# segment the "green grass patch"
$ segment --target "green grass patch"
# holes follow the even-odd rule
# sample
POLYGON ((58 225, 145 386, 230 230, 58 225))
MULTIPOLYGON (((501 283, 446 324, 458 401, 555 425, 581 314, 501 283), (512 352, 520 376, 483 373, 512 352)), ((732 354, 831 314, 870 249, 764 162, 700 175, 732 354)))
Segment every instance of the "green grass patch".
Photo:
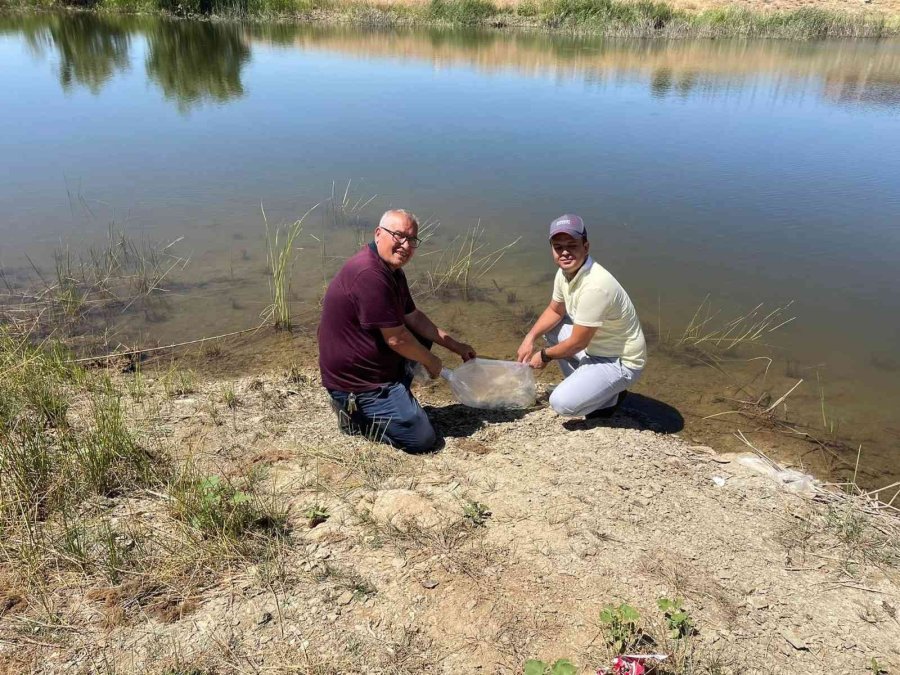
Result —
MULTIPOLYGON (((881 37, 900 33, 900 16, 806 8, 789 11, 758 11, 732 6, 724 6, 696 12, 676 9, 664 1, 644 0, 523 0, 515 6, 501 8, 490 0, 429 0, 420 4, 382 4, 374 0, 359 0, 339 3, 332 0, 0 0, 0 6, 43 9, 73 7, 111 12, 161 12, 181 16, 213 16, 256 19, 286 18, 301 21, 331 21, 364 25, 433 25, 466 27, 511 25, 612 36, 707 37, 726 37, 730 36, 811 39, 854 37, 881 37)), ((250 31, 278 34, 280 28, 255 26, 250 31)), ((67 299, 65 285, 59 288, 61 304, 67 299)), ((291 39, 290 30, 283 28, 287 42, 291 39)), ((73 307, 77 308, 78 296, 72 296, 73 307)), ((186 41, 187 49, 198 40, 186 41)))
POLYGON ((431 0, 429 5, 428 16, 437 21, 460 25, 477 25, 483 23, 488 18, 498 13, 496 6, 486 0, 431 0))

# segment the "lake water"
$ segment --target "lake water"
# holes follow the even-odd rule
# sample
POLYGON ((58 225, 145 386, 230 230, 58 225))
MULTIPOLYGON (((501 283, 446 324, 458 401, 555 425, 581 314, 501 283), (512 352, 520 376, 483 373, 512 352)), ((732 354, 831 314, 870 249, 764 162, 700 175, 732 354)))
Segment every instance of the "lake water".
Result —
MULTIPOLYGON (((812 424, 825 403, 820 428, 839 420, 843 437, 862 444, 876 475, 900 475, 900 426, 895 415, 900 396, 900 294, 896 293, 900 241, 900 41, 631 41, 521 33, 384 30, 115 18, 77 14, 0 17, 0 164, 1 262, 11 279, 51 269, 54 248, 82 249, 103 236, 112 221, 143 237, 174 245, 190 263, 173 280, 167 312, 160 316, 126 314, 112 320, 114 333, 145 341, 179 341, 252 326, 268 302, 262 203, 271 224, 295 220, 314 204, 349 189, 354 204, 376 197, 353 217, 352 227, 326 228, 323 207, 307 220, 294 283, 297 311, 312 322, 324 280, 387 206, 408 208, 440 224, 413 264, 421 279, 457 235, 480 221, 492 246, 522 238, 483 282, 486 295, 470 303, 472 320, 457 300, 452 318, 477 348, 481 339, 495 354, 512 354, 527 310, 546 303, 553 269, 545 243, 546 223, 564 211, 578 212, 588 223, 593 253, 628 289, 649 331, 679 335, 705 296, 727 318, 763 303, 768 309, 794 300, 788 315, 798 318, 771 336, 782 393, 801 376, 806 382, 793 399, 812 424)), ((447 314, 447 302, 432 298, 425 305, 447 314)), ((669 401, 691 413, 687 395, 669 401)))

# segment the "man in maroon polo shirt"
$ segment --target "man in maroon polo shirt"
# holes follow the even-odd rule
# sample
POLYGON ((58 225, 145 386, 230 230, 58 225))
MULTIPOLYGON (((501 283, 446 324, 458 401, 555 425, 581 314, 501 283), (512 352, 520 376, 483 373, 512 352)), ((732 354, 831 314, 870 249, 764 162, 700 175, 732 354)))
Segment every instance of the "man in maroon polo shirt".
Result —
POLYGON ((413 302, 402 267, 412 258, 420 242, 417 237, 418 223, 415 216, 402 210, 392 210, 385 213, 374 233, 374 241, 350 258, 332 280, 324 296, 322 316, 318 331, 319 363, 323 384, 330 394, 342 431, 362 433, 410 452, 424 452, 432 449, 437 441, 434 428, 410 390, 413 364, 421 363, 432 378, 437 378, 442 368, 441 359, 430 352, 431 343, 436 343, 459 355, 464 361, 475 357, 475 350, 470 346, 458 341, 436 326, 413 302))

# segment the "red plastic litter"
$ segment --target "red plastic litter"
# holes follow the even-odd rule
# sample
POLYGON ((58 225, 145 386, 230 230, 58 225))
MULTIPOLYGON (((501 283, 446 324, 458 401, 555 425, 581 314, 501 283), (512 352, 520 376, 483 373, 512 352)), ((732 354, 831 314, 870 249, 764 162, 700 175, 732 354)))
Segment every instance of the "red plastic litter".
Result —
POLYGON ((660 654, 633 654, 617 656, 613 660, 611 669, 599 669, 596 675, 644 675, 648 672, 647 661, 660 662, 666 659, 668 655, 660 654))

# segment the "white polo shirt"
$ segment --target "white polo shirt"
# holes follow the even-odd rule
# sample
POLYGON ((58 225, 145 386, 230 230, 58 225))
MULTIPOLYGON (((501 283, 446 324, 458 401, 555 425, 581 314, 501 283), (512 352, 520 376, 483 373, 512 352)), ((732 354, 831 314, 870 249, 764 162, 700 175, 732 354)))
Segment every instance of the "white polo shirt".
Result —
POLYGON ((568 314, 576 325, 592 328, 598 328, 585 351, 592 356, 621 358, 622 364, 632 369, 642 369, 646 361, 646 344, 638 317, 630 298, 615 278, 589 256, 571 281, 566 278, 562 270, 558 270, 554 281, 553 300, 564 303, 568 314))

